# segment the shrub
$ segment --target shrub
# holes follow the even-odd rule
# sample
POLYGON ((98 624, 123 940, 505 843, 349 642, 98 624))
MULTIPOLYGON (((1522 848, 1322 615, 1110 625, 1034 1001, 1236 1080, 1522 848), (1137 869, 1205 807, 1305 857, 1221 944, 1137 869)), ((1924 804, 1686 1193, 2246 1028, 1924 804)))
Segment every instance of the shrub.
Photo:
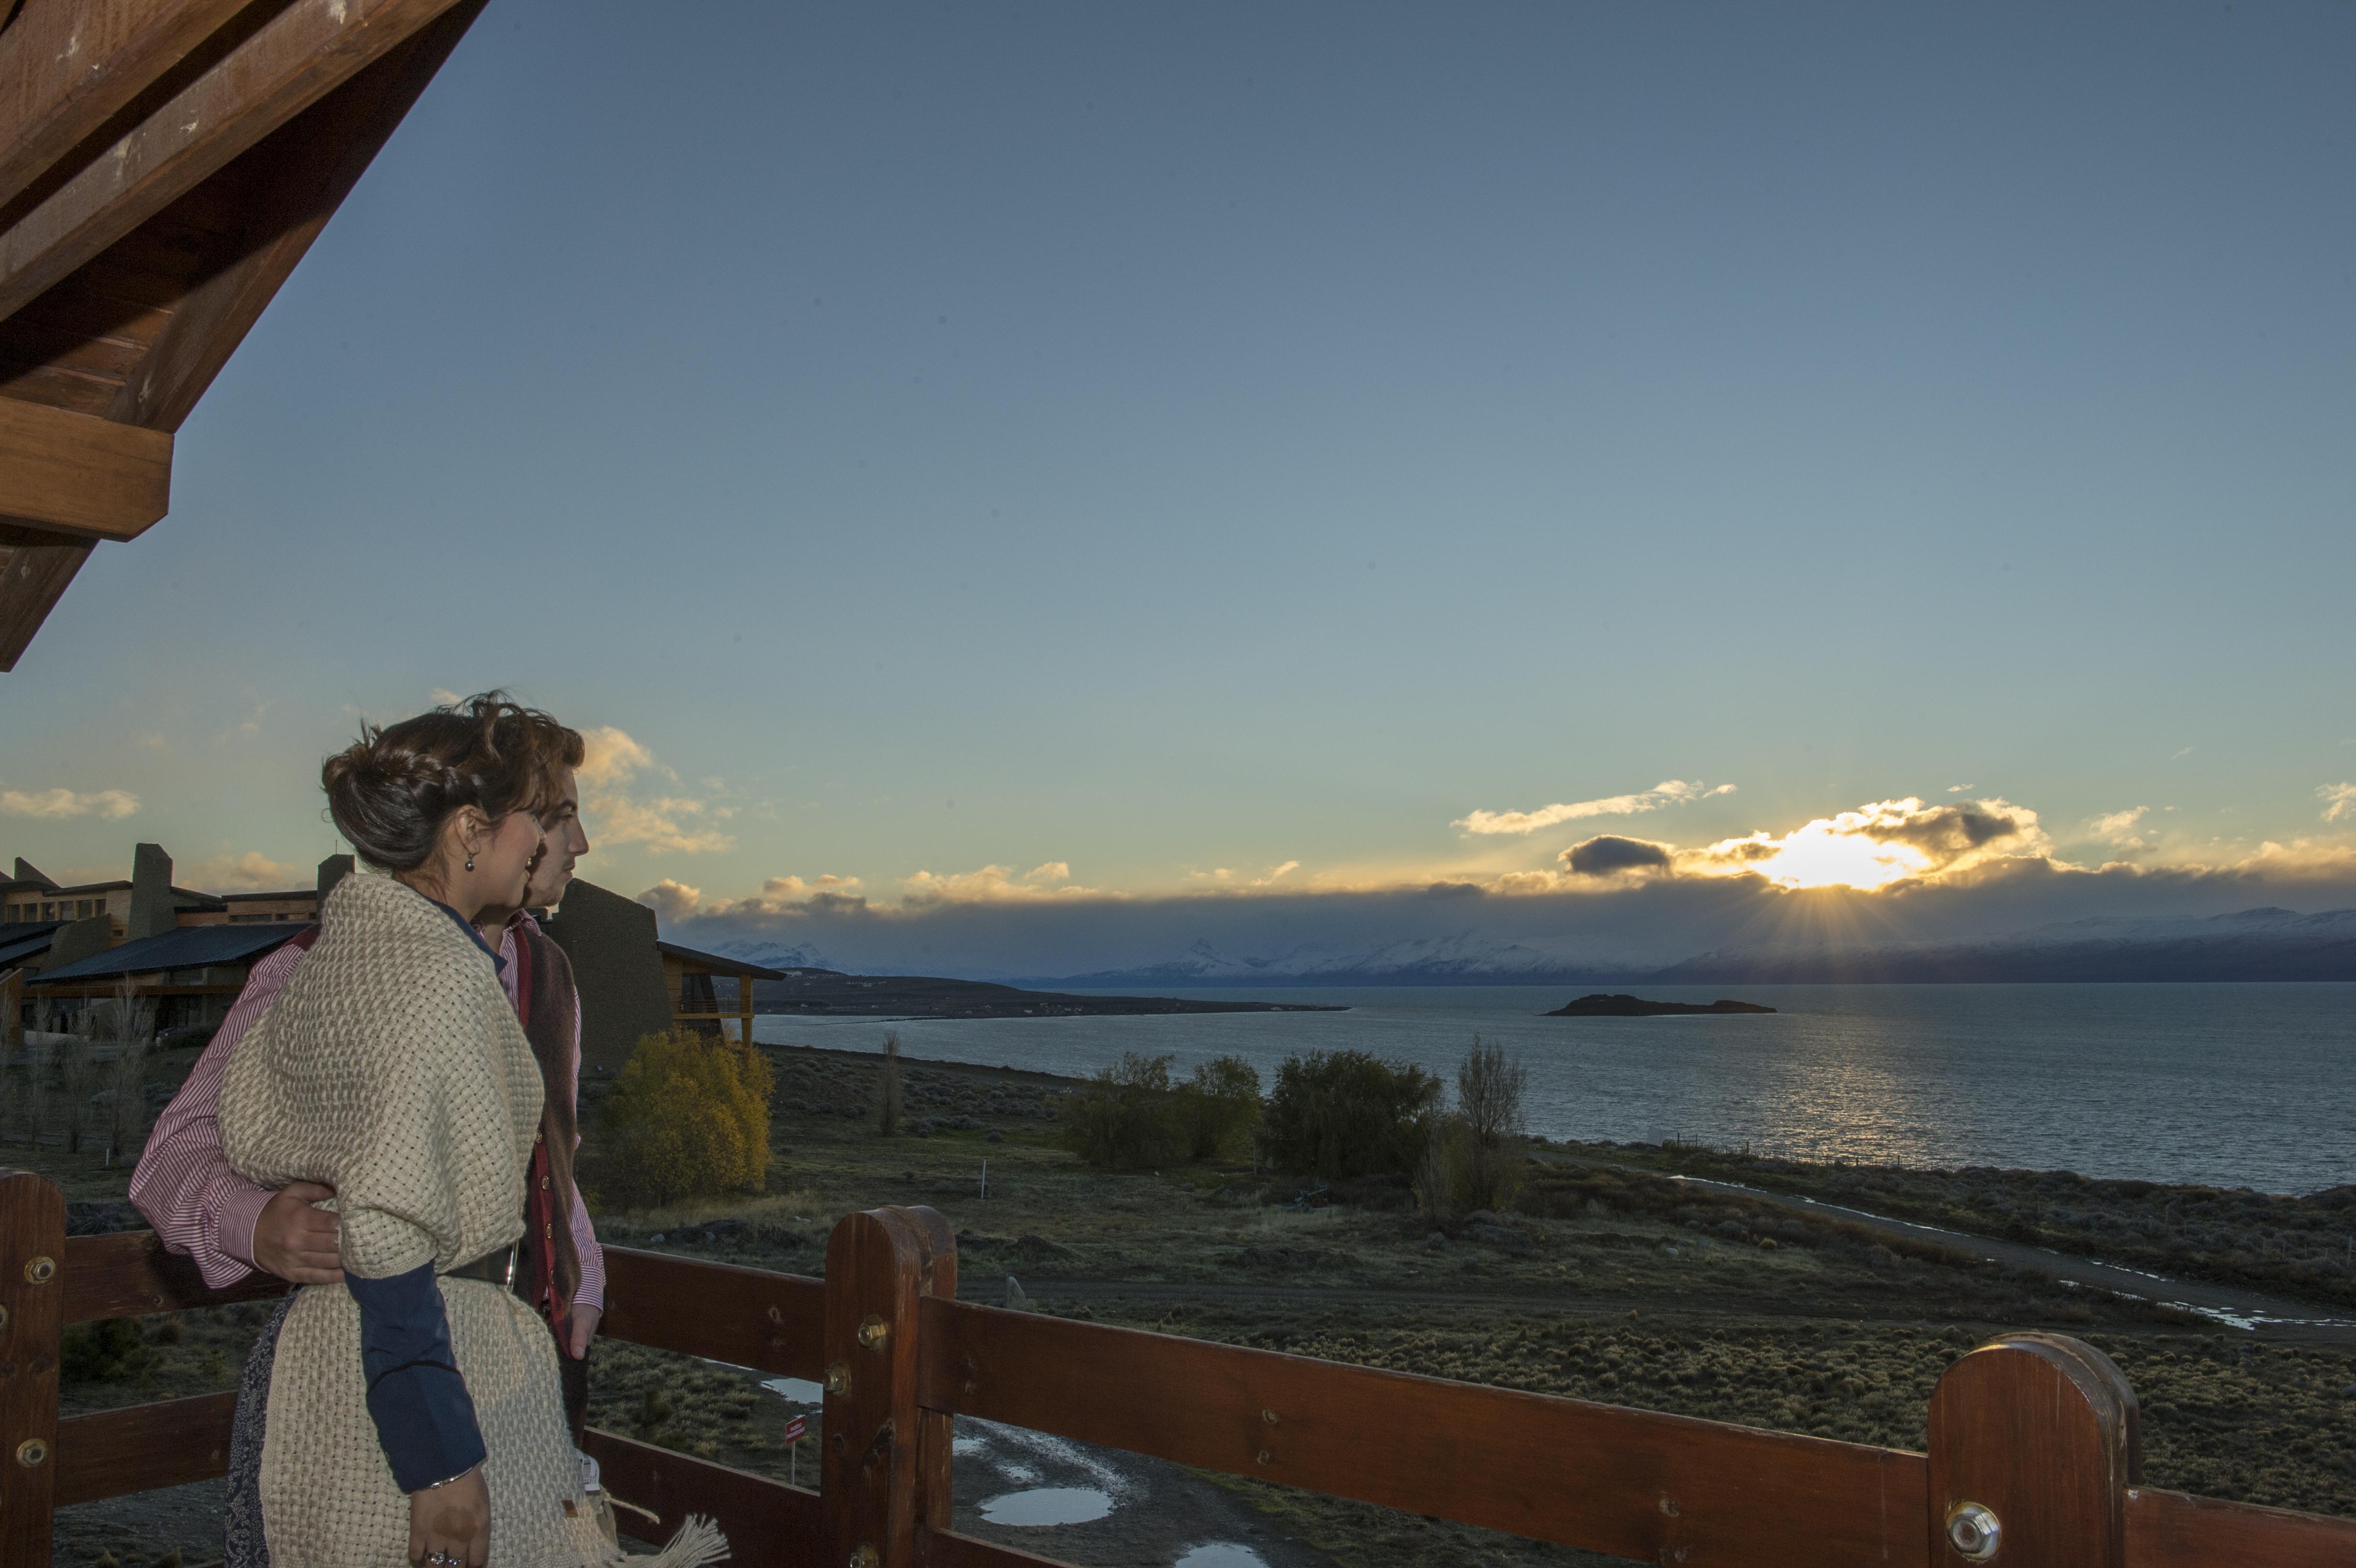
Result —
POLYGON ((1248 1149, 1261 1116, 1258 1071, 1240 1058, 1225 1057, 1199 1065, 1183 1084, 1172 1083, 1172 1055, 1146 1057, 1130 1051, 1066 1096, 1058 1112, 1060 1143, 1098 1169, 1139 1170, 1240 1155, 1248 1149))
POLYGON ((1059 1142, 1097 1168, 1121 1170, 1155 1168, 1180 1161, 1188 1147, 1170 1081, 1171 1055, 1147 1057, 1126 1051, 1119 1062, 1107 1066, 1066 1096, 1059 1111, 1059 1142))
POLYGON ((1266 1108, 1260 1146, 1272 1166, 1290 1174, 1312 1174, 1328 1179, 1413 1172, 1421 1159, 1430 1133, 1429 1120, 1441 1091, 1440 1080, 1419 1066, 1388 1063, 1361 1051, 1343 1051, 1292 1056, 1283 1062, 1266 1108))
POLYGON ((1196 1066, 1186 1083, 1175 1091, 1177 1115, 1187 1157, 1199 1161, 1248 1157, 1263 1117, 1258 1070, 1241 1058, 1227 1055, 1196 1066))
POLYGON ((642 1037, 603 1105, 601 1147, 594 1165, 601 1199, 628 1206, 648 1206, 734 1190, 760 1190, 766 1181, 772 1073, 766 1058, 755 1048, 681 1029, 642 1037))
POLYGON ((112 1318, 68 1328, 60 1343, 59 1378, 66 1382, 122 1381, 145 1371, 153 1358, 134 1320, 125 1318, 112 1318))

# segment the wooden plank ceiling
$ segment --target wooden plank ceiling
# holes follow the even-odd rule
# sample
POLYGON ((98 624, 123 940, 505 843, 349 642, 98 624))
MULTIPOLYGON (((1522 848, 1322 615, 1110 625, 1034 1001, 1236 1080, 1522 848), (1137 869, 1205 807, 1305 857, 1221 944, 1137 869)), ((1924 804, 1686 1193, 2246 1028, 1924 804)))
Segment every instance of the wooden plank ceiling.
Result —
POLYGON ((487 2, 483 0, 23 0, 0 26, 0 672, 13 667, 97 543, 132 539, 166 515, 174 433, 487 2))

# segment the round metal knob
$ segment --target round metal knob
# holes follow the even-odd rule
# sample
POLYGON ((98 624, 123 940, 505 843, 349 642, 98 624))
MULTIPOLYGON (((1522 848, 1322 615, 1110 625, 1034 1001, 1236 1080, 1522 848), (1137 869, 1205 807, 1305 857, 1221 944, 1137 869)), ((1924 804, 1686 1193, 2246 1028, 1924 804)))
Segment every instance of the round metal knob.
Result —
POLYGON ((2000 1520, 1991 1509, 1974 1502, 1965 1502, 1956 1506, 1947 1516, 1946 1533, 1950 1544, 1958 1554, 1975 1563, 1988 1562, 1997 1555, 2000 1542, 2000 1520))
POLYGON ((57 1266, 53 1259, 46 1255, 33 1257, 24 1266, 24 1275, 27 1282, 37 1285, 48 1283, 55 1275, 57 1266))
POLYGON ((48 1448, 46 1442, 38 1438, 28 1438, 20 1444, 16 1450, 16 1459, 20 1465, 27 1468, 36 1467, 43 1464, 48 1456, 48 1448))

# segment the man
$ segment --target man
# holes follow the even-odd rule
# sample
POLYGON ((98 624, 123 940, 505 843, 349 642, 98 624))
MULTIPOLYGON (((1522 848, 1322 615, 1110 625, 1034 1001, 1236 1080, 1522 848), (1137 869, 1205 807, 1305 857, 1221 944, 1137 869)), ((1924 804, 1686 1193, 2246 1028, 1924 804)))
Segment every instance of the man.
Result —
MULTIPOLYGON (((298 938, 262 959, 185 1083, 154 1127, 130 1184, 129 1199, 150 1221, 166 1251, 193 1258, 208 1285, 220 1289, 259 1270, 299 1285, 341 1282, 337 1215, 313 1205, 335 1195, 330 1188, 301 1181, 273 1192, 252 1185, 230 1168, 216 1121, 221 1082, 236 1043, 280 992, 309 950, 308 940, 298 938)), ((602 1312, 605 1268, 591 1222, 575 1191, 569 1221, 580 1273, 560 1337, 571 1397, 602 1312)), ((547 815, 526 898, 530 908, 558 903, 589 843, 580 824, 577 783, 567 769, 560 805, 547 815)), ((530 1005, 519 984, 530 966, 517 960, 527 952, 554 953, 525 911, 489 910, 477 922, 486 942, 500 956, 500 982, 520 1012, 530 1005)), ((579 1055, 578 993, 572 996, 570 1083, 577 1083, 579 1055)), ((549 1303, 552 1268, 538 1269, 536 1307, 549 1303)))

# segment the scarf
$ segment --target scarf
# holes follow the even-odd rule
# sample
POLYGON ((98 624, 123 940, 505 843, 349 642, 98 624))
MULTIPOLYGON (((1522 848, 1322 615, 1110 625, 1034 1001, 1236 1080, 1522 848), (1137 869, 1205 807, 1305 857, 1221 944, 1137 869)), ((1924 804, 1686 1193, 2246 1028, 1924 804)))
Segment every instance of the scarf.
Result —
POLYGON ((574 1053, 577 1041, 577 995, 569 957, 535 923, 526 920, 517 923, 518 1010, 545 1086, 539 1143, 535 1146, 529 1219, 525 1232, 527 1300, 547 1304, 552 1323, 561 1328, 581 1281, 580 1261, 571 1222, 575 1201, 573 1166, 577 1132, 577 1088, 574 1053))

